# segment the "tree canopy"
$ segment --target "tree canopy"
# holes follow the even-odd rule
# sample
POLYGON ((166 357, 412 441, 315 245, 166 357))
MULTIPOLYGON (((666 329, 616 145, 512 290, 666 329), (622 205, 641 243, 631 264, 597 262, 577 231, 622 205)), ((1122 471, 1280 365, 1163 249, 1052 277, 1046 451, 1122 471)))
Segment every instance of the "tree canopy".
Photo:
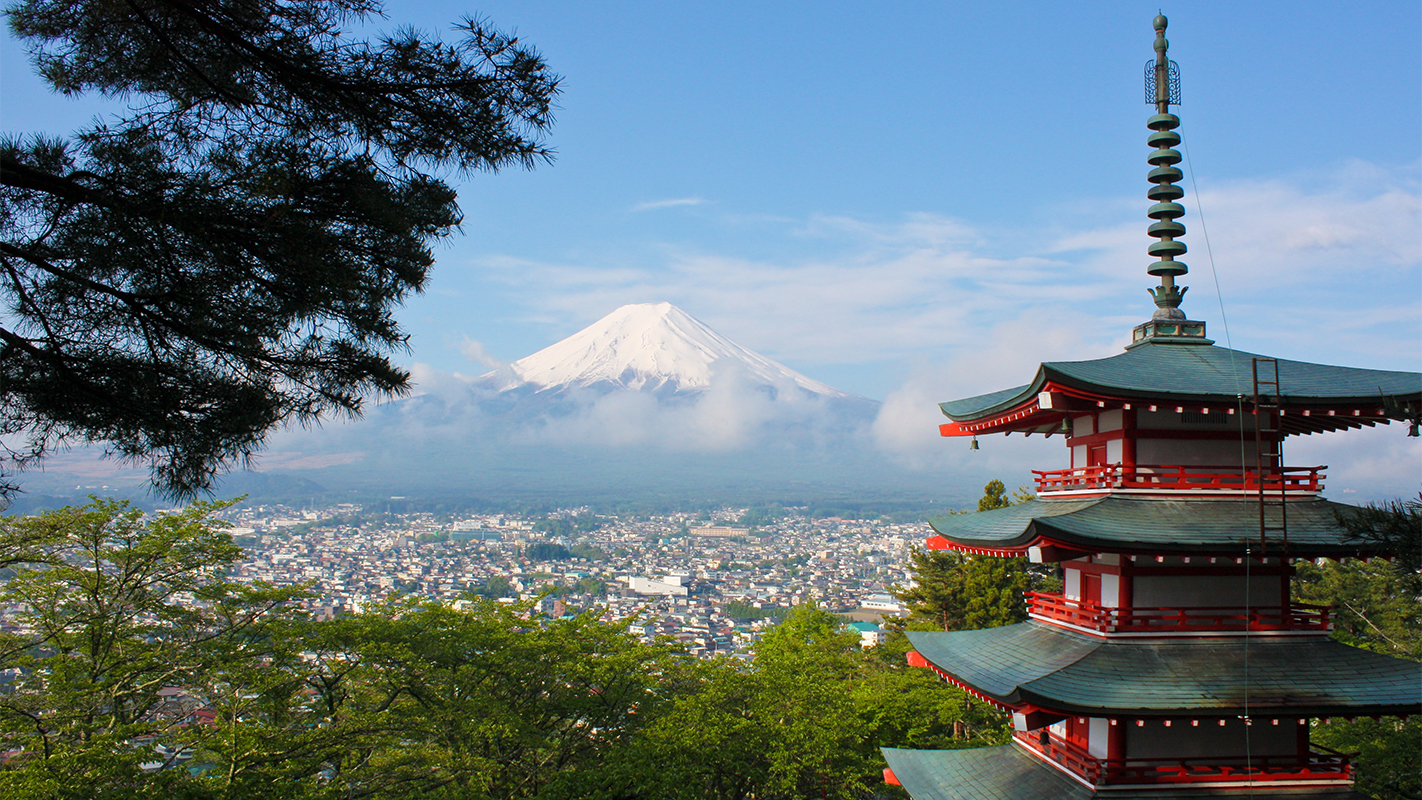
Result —
POLYGON ((552 156, 544 142, 559 81, 535 50, 478 19, 463 19, 454 45, 409 29, 371 39, 351 37, 348 29, 382 13, 376 0, 130 0, 122 3, 22 0, 6 10, 10 30, 26 44, 39 75, 64 95, 95 93, 127 101, 129 112, 68 136, 7 136, 0 140, 0 400, 0 494, 16 490, 15 472, 64 442, 104 443, 112 456, 149 465, 155 486, 172 497, 188 497, 206 488, 217 473, 251 456, 274 425, 311 423, 326 414, 361 412, 364 397, 406 392, 409 375, 390 360, 407 342, 392 313, 411 292, 421 292, 433 261, 431 245, 454 232, 462 219, 446 173, 534 165, 552 156))
POLYGON ((1002 743, 1009 734, 1005 716, 904 662, 906 642, 865 652, 834 615, 810 602, 792 609, 760 641, 754 660, 689 658, 674 642, 640 642, 623 622, 602 622, 599 609, 555 620, 535 615, 529 602, 505 604, 470 597, 454 605, 400 598, 334 619, 314 619, 300 610, 301 590, 237 585, 224 576, 241 555, 209 504, 148 518, 121 504, 101 502, 29 519, 0 518, 0 555, 14 575, 0 587, 0 600, 17 624, 0 631, 0 796, 27 798, 367 798, 371 800, 462 798, 705 798, 709 800, 859 798, 882 787, 879 746, 955 747, 1002 743))
MULTIPOLYGON (((910 569, 914 585, 894 590, 893 594, 911 613, 906 623, 942 630, 966 630, 1011 624, 1027 620, 1023 593, 1029 590, 1051 590, 1056 578, 1046 568, 1032 569, 1025 558, 998 558, 914 547, 910 552, 910 569)), ((977 512, 983 512, 1007 507, 1013 504, 1002 481, 994 479, 984 487, 984 496, 978 500, 977 512)), ((1018 503, 1032 497, 1020 489, 1014 495, 1018 503)))

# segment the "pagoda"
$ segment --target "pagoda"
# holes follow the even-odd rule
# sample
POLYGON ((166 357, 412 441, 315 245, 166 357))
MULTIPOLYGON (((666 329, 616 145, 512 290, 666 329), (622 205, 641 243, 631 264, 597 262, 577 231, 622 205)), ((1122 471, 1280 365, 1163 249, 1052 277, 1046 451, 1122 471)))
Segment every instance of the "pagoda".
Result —
POLYGON ((1330 609, 1293 602, 1289 580, 1299 559, 1369 557, 1377 546, 1350 537, 1340 522, 1358 509, 1323 499, 1324 467, 1285 467, 1281 448, 1287 437, 1406 421, 1417 436, 1422 374, 1328 366, 1261 356, 1214 345, 1203 321, 1189 320, 1180 308, 1186 289, 1175 281, 1186 274, 1180 161, 1177 66, 1167 58, 1166 18, 1155 17, 1155 57, 1147 66, 1148 127, 1150 275, 1159 278, 1152 318, 1136 327, 1124 353, 1096 361, 1043 363, 1027 385, 942 404, 944 437, 975 437, 997 433, 1063 435, 1069 456, 1067 468, 1035 471, 1037 498, 999 510, 934 518, 928 547, 1060 566, 1064 587, 1062 594, 1028 593, 1028 622, 985 630, 911 633, 909 662, 1012 714, 1015 740, 1005 746, 939 751, 885 748, 885 779, 918 800, 1227 797, 1353 798, 1350 757, 1309 743, 1312 723, 1329 718, 1422 713, 1422 665, 1341 644, 1331 637, 1330 609))

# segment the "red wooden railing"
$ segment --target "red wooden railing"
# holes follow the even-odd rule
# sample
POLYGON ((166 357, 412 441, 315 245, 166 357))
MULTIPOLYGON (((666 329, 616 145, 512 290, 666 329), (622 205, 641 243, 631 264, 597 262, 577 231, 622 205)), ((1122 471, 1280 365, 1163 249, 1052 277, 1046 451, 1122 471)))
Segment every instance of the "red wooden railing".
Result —
MULTIPOLYGON (((1113 464, 1048 471, 1033 470, 1038 494, 1068 491, 1126 489, 1163 490, 1258 491, 1260 487, 1260 473, 1257 469, 1217 466, 1151 465, 1131 465, 1113 464)), ((1304 494, 1316 494, 1322 490, 1325 466, 1266 468, 1263 473, 1263 486, 1267 491, 1304 494)))
POLYGON ((1346 781, 1354 777, 1350 755, 1312 744, 1307 756, 1276 756, 1131 759, 1097 759, 1080 747, 1049 734, 1044 744, 1041 732, 1019 732, 1015 735, 1022 743, 1094 784, 1183 784, 1213 782, 1346 781))
POLYGON ((1111 608, 1087 601, 1070 600, 1061 595, 1028 591, 1026 595, 1029 613, 1045 619, 1109 633, 1140 633, 1263 631, 1306 631, 1327 632, 1333 629, 1330 606, 1296 604, 1286 607, 1155 607, 1111 608))

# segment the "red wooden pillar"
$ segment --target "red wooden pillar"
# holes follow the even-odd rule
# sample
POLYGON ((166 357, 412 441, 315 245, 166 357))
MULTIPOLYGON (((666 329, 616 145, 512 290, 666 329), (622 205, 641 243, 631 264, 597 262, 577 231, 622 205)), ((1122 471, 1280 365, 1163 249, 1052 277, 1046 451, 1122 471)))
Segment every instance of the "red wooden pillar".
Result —
POLYGON ((1120 555, 1120 560, 1118 584, 1118 607, 1128 611, 1134 608, 1133 585, 1133 563, 1126 555, 1120 555))
POLYGON ((1126 726, 1131 723, 1125 719, 1113 719, 1109 725, 1108 731, 1107 746, 1108 775, 1112 767, 1121 767, 1126 756, 1126 726))
POLYGON ((1136 437, 1137 411, 1133 408, 1123 410, 1122 463, 1128 474, 1133 473, 1136 463, 1136 437))

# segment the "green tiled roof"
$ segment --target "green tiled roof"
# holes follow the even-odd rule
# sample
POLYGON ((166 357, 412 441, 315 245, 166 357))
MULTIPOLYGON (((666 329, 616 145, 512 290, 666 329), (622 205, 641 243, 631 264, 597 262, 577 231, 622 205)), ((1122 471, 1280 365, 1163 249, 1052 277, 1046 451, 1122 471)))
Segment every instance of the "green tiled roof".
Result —
MULTIPOLYGON (((929 521, 935 531, 959 545, 988 549, 1025 547, 1043 536, 1090 551, 1117 552, 1242 553, 1246 545, 1259 555, 1258 503, 1250 499, 1184 499, 1136 498, 1110 495, 1086 499, 1036 499, 993 511, 932 517, 929 521)), ((1302 557, 1367 554, 1370 549, 1359 542, 1350 542, 1335 515, 1356 513, 1357 508, 1316 498, 1288 502, 1287 519, 1290 554, 1302 557)), ((1277 507, 1266 507, 1266 520, 1277 526, 1277 507)), ((1271 532, 1271 544, 1279 535, 1271 532)))
MULTIPOLYGON (((1162 787, 1156 788, 1097 791, 1069 778, 1016 745, 955 750, 915 750, 881 747, 881 752, 895 776, 914 800, 1089 800, 1098 796, 1122 800, 1184 800, 1243 796, 1239 790, 1178 788, 1162 787)), ((1246 794, 1254 800, 1361 800, 1363 796, 1348 789, 1279 789, 1257 788, 1246 794)))
POLYGON ((962 682, 1007 704, 1031 703, 1046 709, 1088 716, 1209 716, 1242 712, 1247 702, 1253 715, 1337 716, 1422 713, 1422 665, 1348 646, 1326 637, 1249 637, 1116 641, 1091 637, 1035 622, 972 631, 908 633, 911 644, 925 659, 962 682))
POLYGON ((1063 800, 1089 800, 1095 792, 1030 755, 1019 745, 955 750, 919 750, 880 748, 883 756, 899 782, 914 800, 1045 800, 1059 798, 1063 800))
MULTIPOLYGON (((1112 357, 1090 361, 1042 363, 1034 380, 1025 386, 940 404, 944 414, 956 421, 975 420, 1010 408, 1034 397, 1050 381, 1116 397, 1147 399, 1155 398, 1214 403, 1235 401, 1237 395, 1253 395, 1251 360, 1257 355, 1216 346, 1186 346, 1170 344, 1146 344, 1112 357)), ((1381 397, 1422 399, 1422 373, 1340 367, 1279 359, 1278 364, 1283 405, 1377 401, 1381 397)))

